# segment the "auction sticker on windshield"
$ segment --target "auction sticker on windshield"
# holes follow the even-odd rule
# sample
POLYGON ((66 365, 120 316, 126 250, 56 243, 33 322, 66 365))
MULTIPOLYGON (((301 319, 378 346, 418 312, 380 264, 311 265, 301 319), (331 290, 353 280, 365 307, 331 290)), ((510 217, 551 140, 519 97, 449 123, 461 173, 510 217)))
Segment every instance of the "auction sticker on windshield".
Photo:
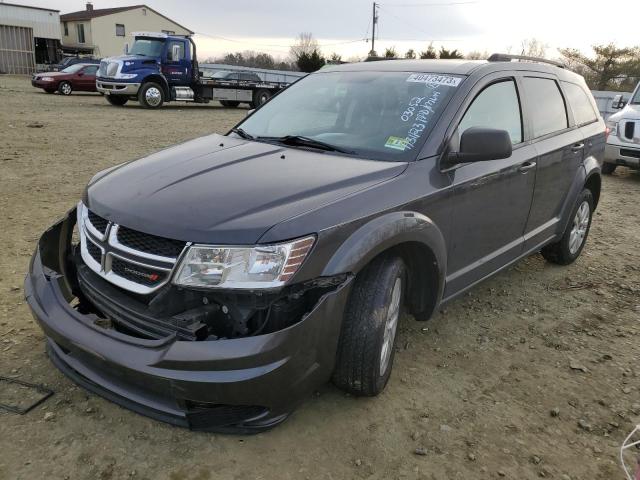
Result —
POLYGON ((463 78, 447 75, 425 74, 418 73, 414 73, 409 76, 406 81, 408 82, 425 83, 431 85, 442 85, 456 87, 458 86, 462 79, 463 78))

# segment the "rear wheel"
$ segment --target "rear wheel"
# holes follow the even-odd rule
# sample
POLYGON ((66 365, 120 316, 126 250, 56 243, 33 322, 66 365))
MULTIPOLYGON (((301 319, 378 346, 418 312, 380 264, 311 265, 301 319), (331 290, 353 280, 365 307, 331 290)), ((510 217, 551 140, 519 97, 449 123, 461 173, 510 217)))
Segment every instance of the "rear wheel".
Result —
POLYGON ((252 105, 251 103, 252 108, 258 108, 265 103, 271 98, 271 92, 268 90, 261 89, 255 91, 253 95, 253 100, 252 105))
POLYGON ((239 101, 221 100, 220 103, 225 107, 231 108, 235 108, 239 106, 240 102, 239 101))
POLYGON ((357 276, 347 305, 337 354, 336 367, 333 376, 333 383, 340 388, 355 395, 364 396, 375 396, 383 390, 389 378, 392 367, 397 326, 402 310, 405 285, 405 265, 399 257, 389 255, 376 259, 361 272, 357 276))
POLYGON ((584 189, 581 193, 572 212, 571 220, 562 237, 558 242, 544 247, 541 252, 545 259, 553 263, 563 265, 567 265, 574 262, 578 257, 584 247, 590 228, 594 206, 593 196, 590 190, 584 189))
POLYGON ((141 105, 146 108, 160 108, 164 102, 164 93, 162 88, 159 84, 152 82, 148 82, 143 85, 138 94, 138 100, 141 105))
POLYGON ((65 81, 64 81, 59 84, 58 89, 59 93, 63 94, 64 95, 69 95, 71 94, 73 90, 72 86, 69 82, 65 81))
POLYGON ((128 97, 119 95, 106 95, 106 98, 108 102, 112 105, 117 106, 121 106, 125 105, 128 101, 128 97))
POLYGON ((617 166, 617 165, 612 163, 606 162, 605 161, 602 165, 602 173, 605 174, 611 174, 616 170, 617 166))

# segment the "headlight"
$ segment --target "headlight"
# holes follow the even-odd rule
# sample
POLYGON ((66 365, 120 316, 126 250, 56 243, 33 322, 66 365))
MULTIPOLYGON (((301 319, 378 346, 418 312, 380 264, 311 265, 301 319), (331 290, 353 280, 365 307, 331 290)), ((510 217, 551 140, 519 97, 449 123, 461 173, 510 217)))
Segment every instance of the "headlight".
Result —
POLYGON ((315 238, 310 236, 287 243, 249 247, 234 247, 199 245, 192 245, 181 262, 174 280, 175 285, 198 287, 233 289, 255 289, 274 288, 284 285, 296 273, 314 244, 315 238))
POLYGON ((617 136, 617 132, 618 124, 617 122, 610 121, 606 121, 606 135, 607 137, 611 135, 613 136, 617 136))
POLYGON ((124 73, 118 73, 112 78, 121 79, 130 79, 134 78, 138 76, 138 74, 134 73, 130 74, 124 73))
POLYGON ((46 81, 47 82, 55 80, 53 78, 53 77, 46 76, 44 77, 40 77, 41 82, 42 81, 46 81))

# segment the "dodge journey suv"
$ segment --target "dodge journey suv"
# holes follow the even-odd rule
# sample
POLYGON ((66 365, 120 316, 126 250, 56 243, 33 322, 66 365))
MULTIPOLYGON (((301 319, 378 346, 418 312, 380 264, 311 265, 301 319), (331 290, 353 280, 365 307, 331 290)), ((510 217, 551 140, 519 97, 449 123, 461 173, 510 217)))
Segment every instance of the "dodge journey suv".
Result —
POLYGON ((355 395, 374 396, 383 390, 391 374, 398 321, 404 311, 419 321, 482 280, 536 251, 553 263, 565 265, 576 260, 584 246, 600 193, 605 127, 582 77, 557 66, 512 56, 494 55, 487 62, 402 60, 332 66, 305 77, 262 106, 225 135, 209 135, 100 172, 89 183, 80 202, 41 236, 24 285, 27 302, 46 336, 47 351, 55 366, 83 387, 144 415, 189 428, 234 432, 257 432, 282 422, 300 402, 326 380, 355 395))

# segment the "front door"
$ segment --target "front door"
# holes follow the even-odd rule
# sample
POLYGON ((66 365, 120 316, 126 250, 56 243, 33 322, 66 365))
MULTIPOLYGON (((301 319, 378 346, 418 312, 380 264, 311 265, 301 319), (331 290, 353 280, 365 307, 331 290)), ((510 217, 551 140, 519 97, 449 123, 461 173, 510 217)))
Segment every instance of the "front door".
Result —
POLYGON ((513 146, 513 152, 510 158, 457 165, 453 172, 452 221, 448 258, 445 298, 452 296, 480 280, 521 255, 524 241, 523 237, 535 184, 536 167, 534 146, 524 143, 522 112, 517 84, 514 78, 497 78, 482 87, 468 107, 458 126, 458 135, 462 134, 469 127, 480 127, 500 129, 509 132, 513 146))
POLYGON ((185 40, 171 40, 167 42, 165 62, 162 67, 162 71, 171 86, 188 86, 190 83, 190 63, 186 55, 187 49, 185 40))
POLYGON ((96 73, 98 69, 98 65, 89 65, 80 70, 77 75, 75 82, 77 85, 76 89, 84 91, 95 91, 95 81, 96 73))

